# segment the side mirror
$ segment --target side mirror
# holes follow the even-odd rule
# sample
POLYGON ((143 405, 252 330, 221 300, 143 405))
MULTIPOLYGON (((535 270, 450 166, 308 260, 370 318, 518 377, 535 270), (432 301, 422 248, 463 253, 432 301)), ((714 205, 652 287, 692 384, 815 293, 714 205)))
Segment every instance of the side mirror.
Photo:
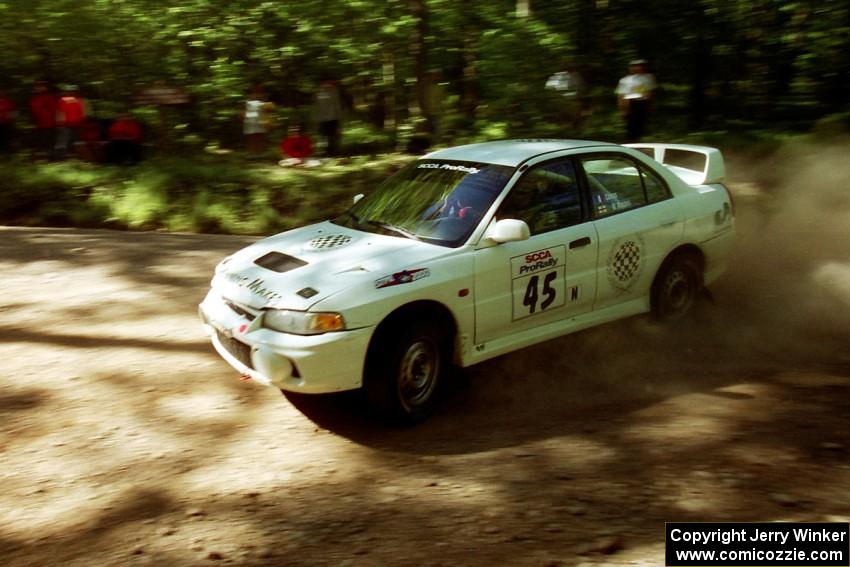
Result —
POLYGON ((353 204, 355 204, 361 200, 364 196, 364 195, 365 194, 361 193, 356 195, 353 197, 353 204))
POLYGON ((490 226, 485 234, 485 237, 497 243, 502 243, 526 240, 530 238, 530 231, 528 226, 525 221, 514 219, 501 219, 490 226))

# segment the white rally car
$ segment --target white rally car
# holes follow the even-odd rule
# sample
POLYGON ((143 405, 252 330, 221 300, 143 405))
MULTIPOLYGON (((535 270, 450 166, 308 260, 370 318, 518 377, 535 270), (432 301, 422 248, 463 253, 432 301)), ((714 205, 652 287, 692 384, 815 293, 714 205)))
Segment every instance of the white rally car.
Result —
POLYGON ((323 393, 362 388, 381 412, 408 422, 424 418, 433 408, 439 385, 450 363, 464 367, 540 342, 616 319, 650 311, 662 319, 679 317, 689 309, 701 289, 723 272, 735 232, 732 197, 722 184, 726 169, 720 151, 709 147, 665 144, 619 145, 579 140, 520 140, 474 144, 437 151, 410 163, 356 203, 340 217, 268 237, 224 259, 216 268, 209 293, 200 305, 200 315, 218 353, 243 376, 290 392, 323 393))

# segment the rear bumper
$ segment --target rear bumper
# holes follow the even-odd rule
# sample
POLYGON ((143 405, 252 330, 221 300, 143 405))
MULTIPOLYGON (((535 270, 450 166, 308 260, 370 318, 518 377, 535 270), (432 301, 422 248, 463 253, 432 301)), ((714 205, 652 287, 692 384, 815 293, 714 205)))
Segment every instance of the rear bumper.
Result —
POLYGON ((240 373, 262 384, 293 392, 310 393, 328 393, 361 388, 366 351, 373 329, 368 328, 306 336, 276 332, 262 327, 262 315, 252 320, 232 310, 216 292, 211 290, 199 307, 199 315, 215 349, 224 360, 240 373))

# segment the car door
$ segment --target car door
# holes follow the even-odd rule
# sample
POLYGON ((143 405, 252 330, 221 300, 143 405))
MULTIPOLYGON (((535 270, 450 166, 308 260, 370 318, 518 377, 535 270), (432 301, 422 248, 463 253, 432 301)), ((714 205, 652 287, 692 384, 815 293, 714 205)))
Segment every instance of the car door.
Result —
POLYGON ((596 286, 597 237, 576 174, 576 166, 570 158, 560 158, 531 167, 514 185, 496 213, 496 220, 510 218, 522 220, 528 224, 531 236, 526 240, 495 245, 483 241, 475 252, 475 345, 505 338, 590 311, 595 298, 596 286))
POLYGON ((591 200, 591 211, 599 243, 597 292, 593 309, 598 310, 635 299, 646 298, 657 270, 662 260, 682 237, 684 226, 684 214, 663 179, 646 166, 624 154, 608 153, 582 156, 579 161, 591 200))

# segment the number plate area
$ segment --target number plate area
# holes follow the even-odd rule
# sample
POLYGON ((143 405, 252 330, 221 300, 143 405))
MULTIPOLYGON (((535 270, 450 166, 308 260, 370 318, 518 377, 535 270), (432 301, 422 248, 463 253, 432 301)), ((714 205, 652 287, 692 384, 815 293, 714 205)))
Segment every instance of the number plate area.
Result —
POLYGON ((523 319, 565 305, 566 300, 565 264, 566 248, 563 244, 553 247, 532 252, 511 258, 512 321, 523 319))
POLYGON ((251 348, 250 346, 235 339, 227 336, 218 329, 216 329, 218 339, 224 348, 232 355, 243 364, 249 368, 253 369, 251 358, 251 348))

